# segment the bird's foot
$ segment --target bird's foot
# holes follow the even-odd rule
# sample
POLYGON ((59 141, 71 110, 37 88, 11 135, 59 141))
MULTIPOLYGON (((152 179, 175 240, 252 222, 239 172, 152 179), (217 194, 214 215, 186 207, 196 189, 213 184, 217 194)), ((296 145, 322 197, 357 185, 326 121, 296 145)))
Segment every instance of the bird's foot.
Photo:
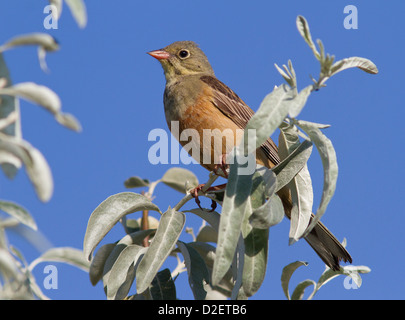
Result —
MULTIPOLYGON (((200 202, 198 194, 200 191, 204 193, 211 191, 217 191, 222 189, 226 187, 226 184, 219 185, 217 186, 209 187, 207 190, 203 191, 205 184, 201 184, 194 188, 195 189, 190 190, 190 194, 195 198, 195 201, 199 208, 203 210, 204 210, 201 206, 201 202, 200 202)), ((211 210, 209 210, 209 212, 213 212, 216 208, 217 207, 217 203, 213 200, 211 198, 212 203, 211 204, 211 210)))
POLYGON ((228 172, 229 166, 226 162, 227 154, 223 154, 220 156, 220 160, 218 164, 215 164, 215 166, 213 170, 214 173, 219 176, 223 176, 226 178, 228 178, 228 172), (223 174, 220 174, 222 173, 218 171, 221 170, 223 174))

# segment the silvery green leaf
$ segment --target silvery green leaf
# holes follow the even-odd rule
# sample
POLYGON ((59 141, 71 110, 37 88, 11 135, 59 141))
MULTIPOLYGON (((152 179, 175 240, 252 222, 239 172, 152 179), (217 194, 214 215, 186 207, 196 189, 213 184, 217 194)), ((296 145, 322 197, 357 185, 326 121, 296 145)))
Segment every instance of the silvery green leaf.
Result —
POLYGON ((218 232, 212 227, 208 225, 206 225, 200 229, 196 237, 196 241, 205 242, 212 242, 216 243, 218 238, 218 232))
POLYGON ((289 237, 289 245, 293 244, 301 238, 306 230, 310 220, 312 212, 313 198, 313 192, 311 179, 306 165, 296 176, 292 182, 289 183, 290 187, 293 206, 291 213, 291 223, 289 237))
POLYGON ((26 168, 26 171, 33 185, 38 197, 41 201, 46 202, 51 198, 53 191, 53 181, 51 171, 46 160, 39 150, 33 147, 26 141, 2 134, 0 137, 0 148, 1 152, 0 155, 6 153, 10 154, 21 160, 24 164, 26 168))
POLYGON ((94 286, 102 279, 103 275, 104 265, 110 254, 112 252, 116 245, 115 243, 110 243, 102 246, 98 249, 93 258, 90 265, 89 272, 90 281, 93 286, 94 286))
POLYGON ((222 206, 222 210, 219 228, 218 241, 216 253, 217 257, 214 264, 212 278, 212 282, 213 286, 217 285, 227 272, 233 260, 246 210, 251 210, 249 198, 251 190, 253 171, 250 175, 246 174, 239 174, 239 169, 244 166, 238 163, 238 155, 234 153, 234 158, 230 165, 230 171, 226 188, 224 200, 222 206))
POLYGON ((7 213, 11 216, 15 218, 20 222, 33 229, 33 230, 37 230, 37 226, 33 218, 27 210, 19 205, 15 203, 8 201, 0 200, 0 210, 1 210, 7 213))
POLYGON ((284 267, 282 271, 281 279, 281 283, 283 291, 285 295, 288 300, 292 300, 291 299, 289 291, 289 283, 292 276, 296 269, 300 267, 301 266, 307 266, 308 264, 307 262, 301 261, 297 261, 292 263, 291 263, 284 267))
MULTIPOLYGON (((282 188, 290 182, 305 166, 312 152, 312 142, 305 140, 304 141, 276 166, 271 169, 277 174, 277 185, 276 192, 282 188)), ((279 153, 283 152, 284 148, 280 141, 279 153)), ((280 136, 284 134, 281 132, 280 136)))
MULTIPOLYGON (((289 85, 290 87, 294 87, 294 81, 292 80, 291 75, 290 75, 287 73, 276 64, 274 64, 277 70, 289 85)), ((282 66, 285 67, 285 65, 282 66)))
POLYGON ((18 279, 20 278, 20 273, 19 273, 16 261, 12 255, 6 250, 0 247, 0 273, 2 276, 2 278, 7 280, 18 279))
POLYGON ((314 287, 313 291, 310 295, 308 300, 312 299, 314 292, 315 294, 316 288, 316 283, 312 280, 308 279, 299 283, 295 289, 294 290, 291 296, 291 300, 302 300, 304 295, 305 291, 306 288, 312 285, 314 287))
POLYGON ((19 97, 42 106, 51 113, 55 115, 61 111, 61 102, 59 96, 53 91, 47 87, 31 82, 24 82, 6 88, 0 89, 0 94, 10 95, 19 97))
POLYGON ((149 180, 140 178, 141 177, 134 176, 129 178, 126 181, 125 179, 124 186, 127 188, 133 188, 142 187, 146 187, 150 185, 149 180))
MULTIPOLYGON (((0 97, 0 118, 3 122, 3 125, 0 131, 10 136, 13 136, 19 139, 22 138, 19 100, 14 97, 5 95, 0 97)), ((10 179, 14 178, 18 170, 22 165, 21 160, 9 153, 4 153, 0 155, 0 163, 5 174, 10 179)), ((8 69, 2 53, 0 53, 0 81, 1 83, 0 88, 8 87, 12 85, 12 83, 8 69)))
POLYGON ((270 198, 275 192, 276 188, 276 184, 277 182, 275 173, 271 170, 261 165, 257 165, 257 169, 252 178, 251 198, 250 198, 252 209, 254 210, 258 208, 264 204, 265 200, 270 198))
POLYGON ((194 173, 189 170, 183 168, 175 167, 168 170, 164 175, 161 180, 165 184, 174 189, 185 194, 186 192, 186 183, 190 187, 194 187, 198 186, 198 178, 194 174, 194 173))
POLYGON ((244 130, 244 137, 243 141, 244 145, 244 150, 255 150, 267 140, 271 136, 288 114, 291 106, 291 101, 294 97, 294 90, 289 87, 285 84, 282 84, 265 97, 256 113, 252 116, 244 130), (249 136, 252 131, 255 133, 254 138, 249 141, 249 136), (255 141, 255 145, 248 145, 255 141))
POLYGON ((137 245, 128 245, 121 251, 110 271, 107 283, 107 299, 121 299, 125 298, 128 293, 134 278, 133 277, 127 278, 128 273, 130 268, 136 268, 137 263, 141 257, 146 252, 148 248, 137 245), (123 284, 128 281, 129 281, 128 286, 123 284))
POLYGON ((102 276, 102 280, 104 288, 104 291, 107 292, 107 286, 111 272, 111 270, 122 251, 127 247, 127 244, 120 244, 116 243, 106 258, 103 265, 102 276))
POLYGON ((292 89, 296 90, 297 85, 297 81, 295 71, 292 65, 292 63, 290 59, 288 62, 288 67, 285 65, 283 65, 284 70, 282 70, 276 63, 275 66, 276 68, 282 76, 292 89))
POLYGON ((298 16, 296 22, 297 28, 299 32, 304 39, 307 43, 313 52, 315 56, 319 61, 320 59, 320 55, 316 48, 316 47, 312 39, 309 26, 306 20, 303 16, 298 16))
POLYGON ((191 246, 178 240, 177 244, 184 258, 184 259, 188 274, 188 278, 190 286, 193 292, 194 298, 197 300, 205 300, 207 293, 204 288, 204 284, 210 282, 209 272, 205 263, 203 259, 197 251, 191 246))
POLYGON ((55 39, 48 34, 44 33, 29 33, 31 34, 26 34, 18 36, 10 40, 0 47, 0 53, 4 51, 15 47, 27 45, 38 45, 38 57, 41 69, 46 72, 49 72, 46 62, 45 57, 46 59, 46 53, 54 51, 59 50, 59 45, 55 39))
POLYGON ((263 229, 267 229, 272 226, 281 222, 284 216, 284 210, 280 198, 275 194, 277 183, 276 176, 273 171, 265 167, 259 167, 256 172, 253 178, 253 183, 251 195, 252 214, 250 215, 249 220, 250 225, 254 228, 263 229))
POLYGON ((340 275, 346 275, 351 277, 357 286, 358 287, 362 286, 361 285, 361 279, 360 274, 367 273, 368 273, 372 270, 366 266, 354 266, 350 265, 346 266, 342 266, 339 271, 335 271, 327 267, 319 279, 316 287, 316 291, 317 291, 324 285, 336 277, 340 275))
POLYGON ((111 229, 120 219, 128 214, 138 211, 149 210, 160 212, 159 208, 143 195, 129 192, 123 192, 111 196, 102 202, 92 213, 89 219, 84 240, 83 249, 86 257, 90 260, 93 251, 97 245, 111 229))
POLYGON ((80 28, 84 28, 86 26, 87 22, 87 13, 85 4, 83 0, 65 0, 65 2, 68 6, 76 22, 80 28))
POLYGON ((19 46, 32 45, 37 45, 44 48, 45 50, 50 52, 58 50, 59 46, 55 38, 48 34, 44 33, 30 33, 15 37, 8 41, 0 47, 0 52, 19 46))
MULTIPOLYGON (((306 163, 312 151, 312 143, 309 148, 299 154, 290 161, 284 169, 287 174, 289 173, 287 169, 291 169, 292 172, 298 172, 288 184, 291 194, 292 202, 293 206, 291 212, 291 221, 289 237, 289 243, 291 244, 297 241, 302 236, 306 229, 311 218, 313 201, 313 192, 311 178, 306 163), (301 169, 297 171, 300 167, 301 169)), ((309 143, 304 141, 302 144, 300 144, 298 132, 297 128, 292 125, 280 125, 279 146, 279 153, 283 160, 286 155, 291 154, 302 146, 309 143)), ((280 178, 284 178, 282 174, 280 178)))
POLYGON ((170 207, 161 217, 157 231, 147 251, 141 261, 136 271, 137 285, 137 293, 142 293, 148 288, 158 271, 175 246, 178 239, 183 229, 185 222, 185 217, 184 213, 173 210, 170 207))
POLYGON ((304 130, 316 146, 322 160, 324 175, 324 181, 321 201, 317 210, 315 217, 305 232, 304 237, 309 233, 319 220, 324 213, 335 191, 338 174, 338 168, 336 154, 332 142, 322 133, 317 124, 304 121, 298 121, 297 125, 304 130))
POLYGON ((269 229, 262 229, 252 228, 248 235, 244 240, 244 253, 243 278, 242 283, 244 294, 248 297, 252 296, 259 290, 264 280, 267 266, 268 252, 268 245, 269 229))
POLYGON ((81 132, 82 130, 81 124, 80 123, 76 118, 76 117, 71 114, 67 113, 60 112, 56 114, 55 113, 55 118, 58 123, 67 128, 77 132, 81 132))
POLYGON ((265 204, 260 207, 253 210, 252 214, 249 219, 251 226, 258 229, 267 229, 271 227, 280 223, 284 217, 284 208, 281 200, 278 195, 273 195, 265 204))
POLYGON ((54 115, 56 120, 61 124, 70 129, 77 131, 81 130, 80 124, 76 118, 70 114, 64 113, 61 110, 61 101, 58 95, 53 91, 47 87, 31 82, 26 82, 22 83, 16 84, 12 86, 0 89, 0 95, 9 95, 17 97, 22 98, 32 103, 38 104, 54 115))
POLYGON ((46 261, 57 262, 61 262, 73 265, 87 272, 89 271, 90 263, 85 258, 82 251, 74 248, 68 247, 60 247, 56 248, 52 248, 45 252, 40 257, 36 259, 30 264, 29 269, 32 270, 38 263, 46 261))
POLYGON ((310 85, 300 91, 296 97, 292 100, 292 104, 289 110, 289 115, 292 119, 298 116, 305 105, 308 98, 313 89, 313 85, 310 85))
POLYGON ((349 57, 351 58, 346 58, 336 62, 331 66, 331 75, 333 75, 339 72, 349 68, 353 68, 356 67, 368 73, 372 74, 376 74, 378 73, 378 69, 374 63, 368 59, 359 57, 349 57))

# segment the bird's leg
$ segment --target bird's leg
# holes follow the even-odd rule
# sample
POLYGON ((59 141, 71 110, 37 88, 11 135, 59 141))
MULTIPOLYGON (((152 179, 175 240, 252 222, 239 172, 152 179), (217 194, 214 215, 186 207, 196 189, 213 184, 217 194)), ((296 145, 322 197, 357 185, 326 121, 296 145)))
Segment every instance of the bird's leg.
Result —
MULTIPOLYGON (((209 187, 207 190, 203 191, 205 184, 201 184, 199 185, 195 188, 191 190, 190 189, 190 193, 195 199, 195 201, 200 209, 205 210, 201 207, 201 203, 199 199, 198 193, 201 191, 204 193, 211 191, 217 191, 225 188, 226 187, 226 183, 217 186, 209 187)), ((211 210, 208 212, 213 212, 216 208, 217 207, 217 203, 213 200, 211 198, 212 203, 211 204, 211 210)))
POLYGON ((215 164, 213 171, 215 174, 220 176, 222 174, 218 173, 219 168, 222 171, 225 178, 228 178, 228 174, 227 170, 229 167, 229 166, 226 162, 227 154, 223 154, 220 156, 220 160, 218 164, 215 164))

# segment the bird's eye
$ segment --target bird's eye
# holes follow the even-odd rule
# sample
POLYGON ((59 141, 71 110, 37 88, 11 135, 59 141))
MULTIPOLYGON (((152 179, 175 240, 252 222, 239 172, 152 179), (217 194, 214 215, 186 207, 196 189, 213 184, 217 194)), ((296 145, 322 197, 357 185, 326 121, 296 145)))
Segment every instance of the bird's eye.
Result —
POLYGON ((180 58, 184 59, 188 57, 190 54, 188 50, 183 49, 181 50, 180 50, 178 54, 180 58))

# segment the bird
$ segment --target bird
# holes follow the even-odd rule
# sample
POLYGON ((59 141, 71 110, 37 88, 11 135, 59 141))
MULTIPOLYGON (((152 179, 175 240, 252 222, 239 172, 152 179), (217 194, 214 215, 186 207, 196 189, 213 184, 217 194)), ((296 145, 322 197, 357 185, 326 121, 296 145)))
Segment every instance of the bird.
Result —
MULTIPOLYGON (((202 166, 211 171, 218 170, 218 154, 227 155, 239 141, 241 137, 235 133, 243 131, 254 112, 232 89, 216 78, 214 71, 205 54, 194 41, 177 41, 161 49, 146 52, 159 61, 163 69, 166 82, 163 99, 165 116, 169 128, 173 134, 172 126, 176 123, 180 135, 176 136, 183 148, 193 139, 180 139, 182 133, 188 130, 196 133, 199 138, 194 146, 198 144, 198 150, 194 153, 195 148, 189 147, 188 151, 202 166), (204 130, 209 130, 215 134, 221 134, 222 144, 216 145, 211 141, 207 147, 203 140, 204 130), (208 161, 202 161, 207 153, 209 153, 208 161)), ((319 220, 310 233, 304 238, 327 266, 336 271, 340 270, 340 261, 352 263, 352 258, 346 249, 326 227, 319 220)), ((270 137, 256 150, 256 163, 271 168, 280 163, 280 159, 277 146, 270 137)), ((285 216, 291 220, 292 201, 290 191, 287 186, 279 190, 278 194, 283 204, 285 216)))

